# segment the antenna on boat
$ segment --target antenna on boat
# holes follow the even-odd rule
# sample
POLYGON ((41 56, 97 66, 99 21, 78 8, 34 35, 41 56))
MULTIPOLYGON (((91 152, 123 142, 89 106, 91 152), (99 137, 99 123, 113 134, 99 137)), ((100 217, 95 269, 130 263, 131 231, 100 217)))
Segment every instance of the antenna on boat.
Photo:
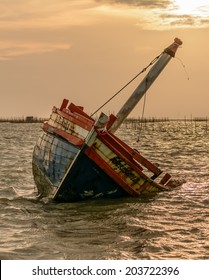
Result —
POLYGON ((113 133, 116 131, 124 120, 134 108, 152 84, 162 71, 171 59, 173 57, 174 57, 177 50, 180 45, 182 45, 182 41, 178 38, 175 38, 173 43, 163 51, 162 55, 160 57, 152 67, 148 73, 135 90, 117 114, 116 116, 117 118, 109 130, 113 133))

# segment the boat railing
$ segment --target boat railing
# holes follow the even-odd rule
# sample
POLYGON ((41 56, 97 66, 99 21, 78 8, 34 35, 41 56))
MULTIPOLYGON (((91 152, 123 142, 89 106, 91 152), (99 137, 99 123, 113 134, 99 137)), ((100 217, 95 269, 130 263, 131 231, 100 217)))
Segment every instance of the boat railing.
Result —
POLYGON ((98 135, 98 138, 108 147, 123 159, 127 164, 131 165, 133 169, 137 169, 142 171, 146 171, 143 169, 145 169, 152 174, 148 177, 153 180, 157 178, 162 172, 162 170, 145 158, 136 150, 131 148, 116 136, 108 131, 105 131, 101 132, 97 131, 98 135))

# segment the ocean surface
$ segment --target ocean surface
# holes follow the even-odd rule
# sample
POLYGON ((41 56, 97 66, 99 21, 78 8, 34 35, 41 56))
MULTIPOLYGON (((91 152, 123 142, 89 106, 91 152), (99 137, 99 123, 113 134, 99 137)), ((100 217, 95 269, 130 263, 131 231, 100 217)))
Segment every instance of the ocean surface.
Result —
POLYGON ((163 260, 168 259, 209 259, 209 128, 207 121, 168 121, 164 122, 143 123, 143 127, 130 125, 125 126, 118 131, 118 135, 130 145, 138 150, 151 161, 159 164, 160 168, 172 174, 174 178, 179 180, 183 183, 172 191, 160 193, 154 196, 138 198, 108 199, 98 199, 73 203, 56 203, 47 199, 37 200, 36 195, 36 190, 33 179, 31 165, 33 148, 41 132, 40 124, 30 124, 0 123, 0 255, 0 259, 57 259, 81 260, 116 259, 120 260, 129 259, 163 260))

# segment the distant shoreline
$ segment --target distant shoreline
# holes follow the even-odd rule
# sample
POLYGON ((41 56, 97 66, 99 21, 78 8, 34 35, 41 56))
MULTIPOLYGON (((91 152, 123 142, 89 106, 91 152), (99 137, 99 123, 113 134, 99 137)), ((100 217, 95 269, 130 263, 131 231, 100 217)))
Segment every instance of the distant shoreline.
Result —
POLYGON ((0 123, 42 123, 48 119, 46 118, 41 118, 29 116, 30 117, 25 117, 17 118, 19 117, 4 118, 0 118, 0 123))
MULTIPOLYGON (((149 117, 141 119, 140 117, 138 118, 130 117, 132 118, 127 118, 123 123, 123 124, 132 123, 132 124, 137 123, 146 123, 161 122, 176 121, 193 122, 202 121, 207 122, 209 119, 209 118, 205 117, 198 117, 186 118, 174 119, 166 117, 162 118, 154 117, 149 117)), ((0 123, 42 123, 48 120, 48 118, 41 118, 29 116, 27 117, 20 117, 2 118, 0 116, 0 123)))

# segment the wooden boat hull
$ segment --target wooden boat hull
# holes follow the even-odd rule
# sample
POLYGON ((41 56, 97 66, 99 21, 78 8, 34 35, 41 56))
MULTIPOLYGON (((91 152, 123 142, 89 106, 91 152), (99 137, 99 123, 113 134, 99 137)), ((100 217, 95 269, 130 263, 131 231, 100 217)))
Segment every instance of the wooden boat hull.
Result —
POLYGON ((68 167, 77 154, 79 150, 79 148, 75 146, 63 139, 54 134, 44 132, 39 138, 33 152, 32 169, 35 183, 38 189, 38 195, 42 197, 45 196, 49 196, 54 193, 54 192, 59 185, 66 172, 68 167))
POLYGON ((68 202, 81 200, 91 198, 97 198, 101 197, 110 198, 117 198, 121 197, 128 196, 128 193, 115 182, 111 177, 107 175, 105 171, 101 169, 98 165, 85 154, 85 146, 78 156, 70 169, 67 173, 57 192, 54 197, 55 200, 68 202))
POLYGON ((51 116, 48 122, 42 125, 43 133, 40 137, 34 149, 32 162, 34 179, 38 190, 38 197, 50 197, 56 200, 63 201, 75 201, 90 198, 106 197, 111 198, 115 198, 127 196, 138 196, 149 193, 157 192, 170 189, 167 184, 170 178, 169 174, 162 175, 162 171, 146 159, 137 151, 131 148, 108 130, 114 120, 115 119, 102 114, 95 125, 92 119, 87 129, 83 128, 85 121, 79 128, 77 112, 73 117, 63 116, 63 112, 54 108, 51 116))
POLYGON ((55 107, 53 109, 49 120, 42 125, 43 133, 39 138, 34 148, 33 154, 32 165, 34 180, 37 187, 39 197, 52 197, 56 191, 56 190, 65 174, 68 168, 83 145, 86 137, 93 126, 94 120, 83 112, 82 108, 71 103, 67 108, 68 100, 64 99, 62 104, 59 109, 55 107))
POLYGON ((167 174, 160 178, 158 183, 154 180, 161 175, 162 171, 143 157, 136 151, 132 149, 118 138, 106 130, 101 130, 95 126, 92 130, 86 142, 69 167, 63 179, 58 188, 54 197, 55 200, 74 201, 89 198, 105 197, 112 198, 127 196, 133 196, 137 197, 144 194, 157 192, 170 189, 165 185, 171 177, 167 174))

